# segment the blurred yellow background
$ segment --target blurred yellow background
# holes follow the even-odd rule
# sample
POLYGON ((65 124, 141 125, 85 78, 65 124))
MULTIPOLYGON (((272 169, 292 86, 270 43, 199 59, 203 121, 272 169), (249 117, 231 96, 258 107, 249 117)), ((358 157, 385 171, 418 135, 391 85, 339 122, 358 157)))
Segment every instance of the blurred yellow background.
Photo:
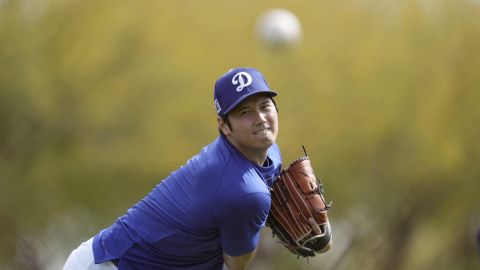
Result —
POLYGON ((218 77, 232 67, 248 66, 260 69, 272 88, 278 91, 280 130, 278 141, 286 164, 302 154, 301 145, 305 143, 316 173, 325 183, 327 200, 334 200, 331 216, 335 248, 310 260, 298 259, 271 238, 269 229, 264 229, 262 245, 251 269, 480 269, 480 259, 475 240, 480 224, 480 145, 480 108, 480 4, 480 0, 290 1, 170 1, 0 0, 0 269, 60 269, 70 251, 121 215, 145 195, 161 180, 218 136, 213 100, 213 84, 218 77), (257 18, 269 8, 285 7, 297 15, 303 27, 303 40, 297 47, 284 50, 267 49, 254 34, 257 18))

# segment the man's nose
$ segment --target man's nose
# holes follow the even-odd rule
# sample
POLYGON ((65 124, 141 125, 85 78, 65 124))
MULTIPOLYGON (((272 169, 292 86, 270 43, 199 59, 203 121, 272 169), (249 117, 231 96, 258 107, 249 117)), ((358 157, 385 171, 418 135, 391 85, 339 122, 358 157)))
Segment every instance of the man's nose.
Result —
POLYGON ((256 112, 255 113, 255 122, 256 124, 260 124, 266 122, 266 115, 265 113, 260 111, 260 112, 258 111, 256 112))

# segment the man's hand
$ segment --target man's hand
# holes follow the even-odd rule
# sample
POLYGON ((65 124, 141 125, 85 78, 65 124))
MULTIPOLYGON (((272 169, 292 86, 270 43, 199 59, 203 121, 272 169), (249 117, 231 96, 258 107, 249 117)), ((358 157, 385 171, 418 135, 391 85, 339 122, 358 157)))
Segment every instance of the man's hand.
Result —
POLYGON ((256 251, 256 249, 251 252, 244 255, 238 256, 231 256, 225 253, 223 253, 224 260, 226 267, 227 265, 228 270, 246 270, 249 265, 253 259, 255 255, 256 251))

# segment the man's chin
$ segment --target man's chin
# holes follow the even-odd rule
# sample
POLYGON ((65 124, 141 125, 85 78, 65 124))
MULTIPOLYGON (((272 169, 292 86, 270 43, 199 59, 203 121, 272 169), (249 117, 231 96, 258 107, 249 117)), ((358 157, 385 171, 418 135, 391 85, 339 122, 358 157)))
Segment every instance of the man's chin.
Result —
POLYGON ((269 137, 265 138, 259 141, 259 148, 262 148, 266 150, 272 146, 275 142, 274 138, 272 137, 269 137))

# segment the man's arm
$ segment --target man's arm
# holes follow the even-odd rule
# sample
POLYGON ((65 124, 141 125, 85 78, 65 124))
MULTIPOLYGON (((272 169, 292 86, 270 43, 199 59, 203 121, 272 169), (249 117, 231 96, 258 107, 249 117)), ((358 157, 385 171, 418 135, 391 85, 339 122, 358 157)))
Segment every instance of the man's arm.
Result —
POLYGON ((227 266, 228 270, 243 270, 247 269, 247 268, 253 259, 256 253, 257 248, 251 252, 240 256, 231 256, 227 254, 224 251, 223 255, 225 264, 227 266))

